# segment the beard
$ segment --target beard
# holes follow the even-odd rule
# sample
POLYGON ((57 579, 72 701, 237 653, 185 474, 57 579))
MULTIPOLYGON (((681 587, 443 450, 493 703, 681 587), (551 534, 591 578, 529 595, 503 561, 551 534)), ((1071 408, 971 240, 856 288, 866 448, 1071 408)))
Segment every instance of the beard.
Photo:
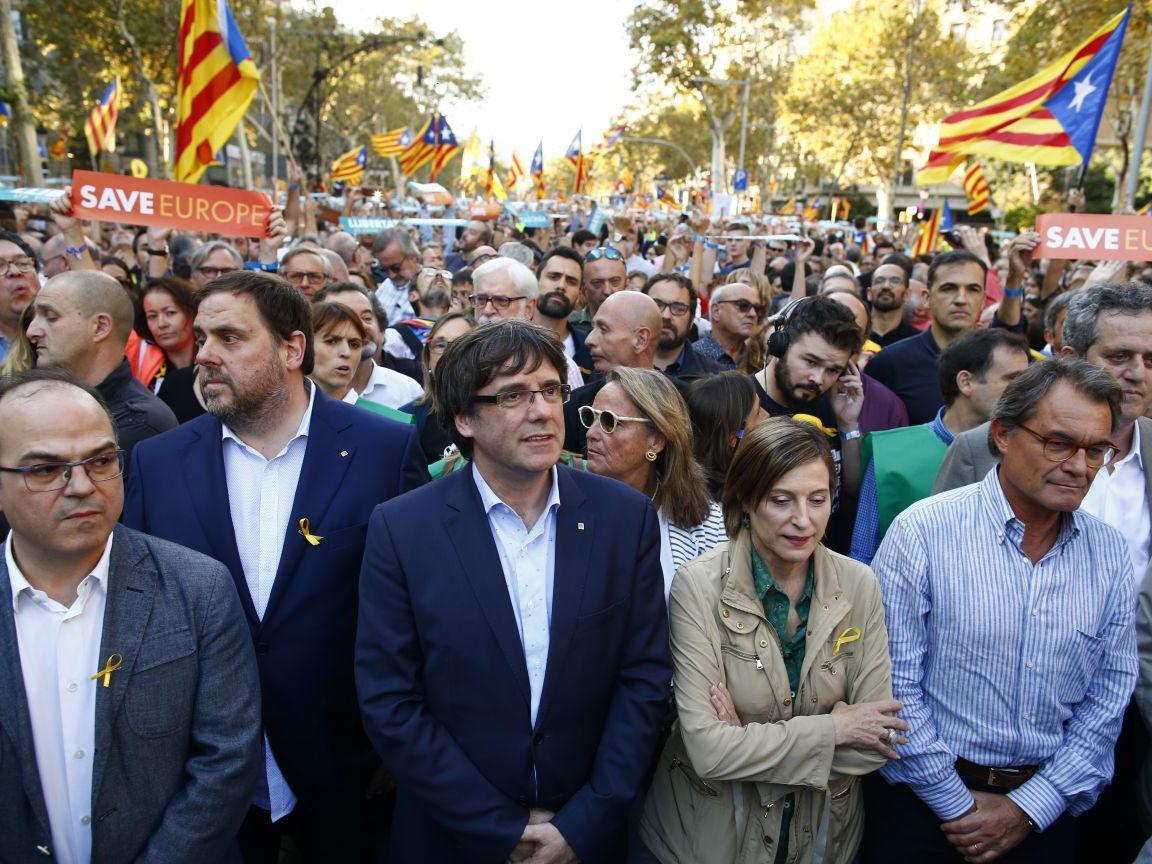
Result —
POLYGON ((808 406, 823 394, 815 388, 806 387, 799 388, 792 380, 786 368, 785 358, 779 358, 774 367, 774 381, 790 407, 803 407, 808 406), (796 395, 798 390, 801 395, 796 395))
POLYGON ((432 288, 425 293, 419 301, 421 308, 446 309, 450 307, 452 299, 451 290, 438 288, 432 288))
POLYGON ((231 376, 222 370, 204 371, 201 384, 221 382, 228 387, 229 393, 210 395, 202 390, 206 409, 223 424, 236 431, 258 430, 264 428, 275 418, 288 396, 287 385, 284 374, 274 358, 269 358, 268 362, 255 369, 243 387, 239 387, 231 376))
POLYGON ((555 291, 540 296, 537 306, 537 311, 546 317, 557 319, 567 318, 572 311, 573 304, 563 292, 555 291))
POLYGON ((687 340, 688 334, 686 330, 683 334, 675 333, 671 336, 665 336, 662 330, 658 345, 659 349, 663 351, 669 351, 673 349, 681 348, 687 340))
POLYGON ((894 293, 883 291, 877 293, 876 299, 871 302, 874 309, 884 312, 891 311, 902 308, 904 304, 902 299, 898 299, 894 293))

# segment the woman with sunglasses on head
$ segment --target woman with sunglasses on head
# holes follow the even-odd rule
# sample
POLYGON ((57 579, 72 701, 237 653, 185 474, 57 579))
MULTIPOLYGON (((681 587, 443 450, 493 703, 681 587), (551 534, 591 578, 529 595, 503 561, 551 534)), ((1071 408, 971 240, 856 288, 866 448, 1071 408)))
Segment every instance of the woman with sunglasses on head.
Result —
POLYGON ((880 586, 869 567, 827 550, 820 542, 828 522, 836 477, 828 444, 819 429, 787 418, 772 418, 759 423, 738 446, 723 494, 724 520, 732 540, 678 570, 671 592, 669 617, 678 720, 660 758, 641 821, 640 836, 651 856, 663 864, 850 864, 861 842, 864 815, 859 779, 895 758, 908 724, 894 715, 903 706, 892 698, 891 666, 880 586))
POLYGON ((704 473, 692 454, 692 429, 685 403, 670 380, 659 371, 619 367, 607 373, 605 386, 598 392, 592 405, 581 406, 578 419, 587 430, 588 471, 621 481, 651 498, 658 511, 661 533, 661 560, 667 596, 675 569, 726 540, 720 506, 710 500, 704 473))
POLYGON ((769 416, 761 405, 751 379, 741 372, 729 371, 699 379, 691 383, 684 392, 694 433, 694 455, 704 470, 712 499, 719 502, 731 462, 741 441, 757 425, 769 416))

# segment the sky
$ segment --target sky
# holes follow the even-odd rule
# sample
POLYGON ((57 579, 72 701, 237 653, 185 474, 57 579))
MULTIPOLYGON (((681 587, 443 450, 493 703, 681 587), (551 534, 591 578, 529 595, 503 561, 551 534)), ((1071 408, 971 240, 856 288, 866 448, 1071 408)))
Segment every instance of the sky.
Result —
POLYGON ((498 159, 506 160, 514 146, 526 167, 539 141, 543 139, 546 159, 561 155, 581 127, 585 149, 598 142, 612 120, 631 100, 631 60, 623 23, 634 5, 626 0, 583 0, 575 5, 562 0, 508 0, 495 6, 475 0, 388 0, 378 5, 369 0, 323 0, 346 26, 355 28, 372 22, 363 22, 365 7, 374 15, 405 18, 417 14, 439 35, 454 30, 463 38, 468 69, 482 79, 487 96, 475 103, 447 103, 441 108, 462 143, 475 127, 483 142, 495 138, 498 159))

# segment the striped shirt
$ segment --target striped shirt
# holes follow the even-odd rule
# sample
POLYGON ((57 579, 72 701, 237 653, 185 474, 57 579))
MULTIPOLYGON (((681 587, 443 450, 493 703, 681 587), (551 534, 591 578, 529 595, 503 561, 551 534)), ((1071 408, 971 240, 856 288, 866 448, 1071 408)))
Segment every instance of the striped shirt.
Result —
POLYGON ((900 758, 881 769, 888 781, 905 783, 944 821, 956 818, 971 808, 974 799, 953 767, 957 757, 992 767, 1040 766, 1038 773, 1008 795, 1043 830, 1066 810, 1076 816, 1089 809, 1113 773, 1113 750, 1137 675, 1132 567, 1125 542, 1116 530, 1080 510, 1065 516, 1055 545, 1034 565, 1022 550, 1024 524, 1015 517, 993 468, 983 481, 917 502, 895 519, 872 563, 883 590, 893 669, 893 693, 905 705, 901 715, 911 726, 908 744, 899 748, 900 758))

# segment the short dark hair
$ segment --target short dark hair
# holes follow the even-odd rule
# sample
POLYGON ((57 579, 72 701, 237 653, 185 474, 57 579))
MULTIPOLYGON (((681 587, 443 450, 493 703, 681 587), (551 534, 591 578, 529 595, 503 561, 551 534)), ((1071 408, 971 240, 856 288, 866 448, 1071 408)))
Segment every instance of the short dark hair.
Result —
POLYGON ((195 316, 195 288, 192 283, 176 276, 163 276, 144 281, 138 292, 138 297, 133 297, 133 303, 136 310, 136 323, 134 329, 141 338, 150 341, 154 338, 147 323, 146 314, 143 309, 143 301, 150 294, 162 291, 169 294, 175 304, 191 323, 195 316))
POLYGON ((650 275, 641 291, 647 295, 653 286, 660 282, 674 282, 688 292, 689 298, 688 304, 690 308, 690 314, 695 316, 697 301, 697 293, 693 283, 690 278, 681 273, 669 272, 660 272, 650 275))
POLYGON ((552 258, 557 257, 572 261, 578 265, 581 275, 583 274, 584 260, 578 251, 571 247, 558 246, 547 252, 541 259, 537 267, 536 272, 537 280, 541 277, 544 267, 552 258))
POLYGON ((0 241, 6 241, 18 246, 25 255, 31 258, 39 265, 39 259, 33 249, 22 236, 16 233, 4 230, 0 230, 0 241))
POLYGON ((970 331, 949 344, 941 353, 937 361, 939 380, 945 407, 951 407, 961 393, 955 379, 962 370, 982 380, 992 366, 994 350, 1000 348, 1019 351, 1029 358, 1027 342, 1021 334, 998 328, 987 328, 970 331))
POLYGON ((942 267, 959 264, 970 263, 975 263, 981 268, 982 274, 986 277, 988 266, 983 260, 967 250, 954 250, 936 255, 929 266, 927 278, 927 285, 930 291, 934 284, 937 272, 942 267))
POLYGON ((113 439, 118 439, 118 429, 115 418, 103 396, 96 388, 77 378, 61 367, 38 367, 0 377, 0 404, 15 391, 26 386, 40 384, 48 386, 70 386, 80 390, 92 397, 104 412, 112 429, 113 439))
MULTIPOLYGON (((1058 381, 1065 381, 1077 392, 1097 404, 1107 404, 1111 415, 1111 431, 1115 432, 1122 418, 1122 395, 1119 383, 1107 373, 1084 360, 1060 356, 1033 364, 1010 383, 993 409, 991 420, 1008 430, 1015 430, 1033 417, 1039 404, 1058 381)), ((990 425, 987 442, 991 453, 997 457, 1001 456, 990 425)))
POLYGON ((848 307, 826 296, 816 295, 798 303, 784 326, 792 345, 806 333, 814 333, 836 348, 854 353, 860 349, 866 335, 861 332, 854 315, 848 307))
POLYGON ((451 283, 453 287, 461 285, 473 285, 473 268, 466 266, 453 273, 451 283))
POLYGON ((244 295, 251 296, 262 320, 272 335, 281 340, 289 340, 294 332, 299 331, 305 335, 305 347, 301 367, 301 373, 308 376, 314 369, 314 347, 310 303, 303 295, 284 278, 275 274, 256 271, 238 270, 221 276, 202 287, 195 295, 196 312, 205 299, 217 293, 230 293, 235 296, 244 295))
POLYGON ((455 424, 455 416, 474 414, 476 394, 497 376, 534 371, 545 363, 552 365, 563 383, 566 379, 567 361, 562 344, 551 331, 524 320, 501 320, 480 326, 454 340, 441 357, 432 381, 433 405, 441 423, 464 456, 472 458, 473 441, 460 435, 455 424))
POLYGON ((751 377, 737 371, 726 371, 698 379, 690 384, 684 393, 694 433, 694 455, 704 469, 713 498, 719 500, 735 451, 730 442, 732 436, 737 435, 744 425, 758 398, 751 377))
POLYGON ((898 253, 894 253, 885 256, 876 266, 894 265, 900 268, 904 272, 906 284, 913 279, 914 262, 908 256, 898 253))
POLYGON ((332 295, 343 293, 359 293, 367 298, 370 302, 373 313, 381 333, 388 328, 389 323, 384 309, 374 291, 354 282, 334 282, 316 292, 311 299, 313 304, 323 301, 337 302, 332 300, 332 295))
POLYGON ((318 334, 339 324, 350 324, 361 339, 366 338, 364 324, 356 313, 349 307, 338 302, 329 300, 312 301, 312 324, 314 334, 318 334))
POLYGON ((586 229, 579 229, 573 233, 571 242, 574 247, 590 241, 599 241, 598 235, 586 229))

